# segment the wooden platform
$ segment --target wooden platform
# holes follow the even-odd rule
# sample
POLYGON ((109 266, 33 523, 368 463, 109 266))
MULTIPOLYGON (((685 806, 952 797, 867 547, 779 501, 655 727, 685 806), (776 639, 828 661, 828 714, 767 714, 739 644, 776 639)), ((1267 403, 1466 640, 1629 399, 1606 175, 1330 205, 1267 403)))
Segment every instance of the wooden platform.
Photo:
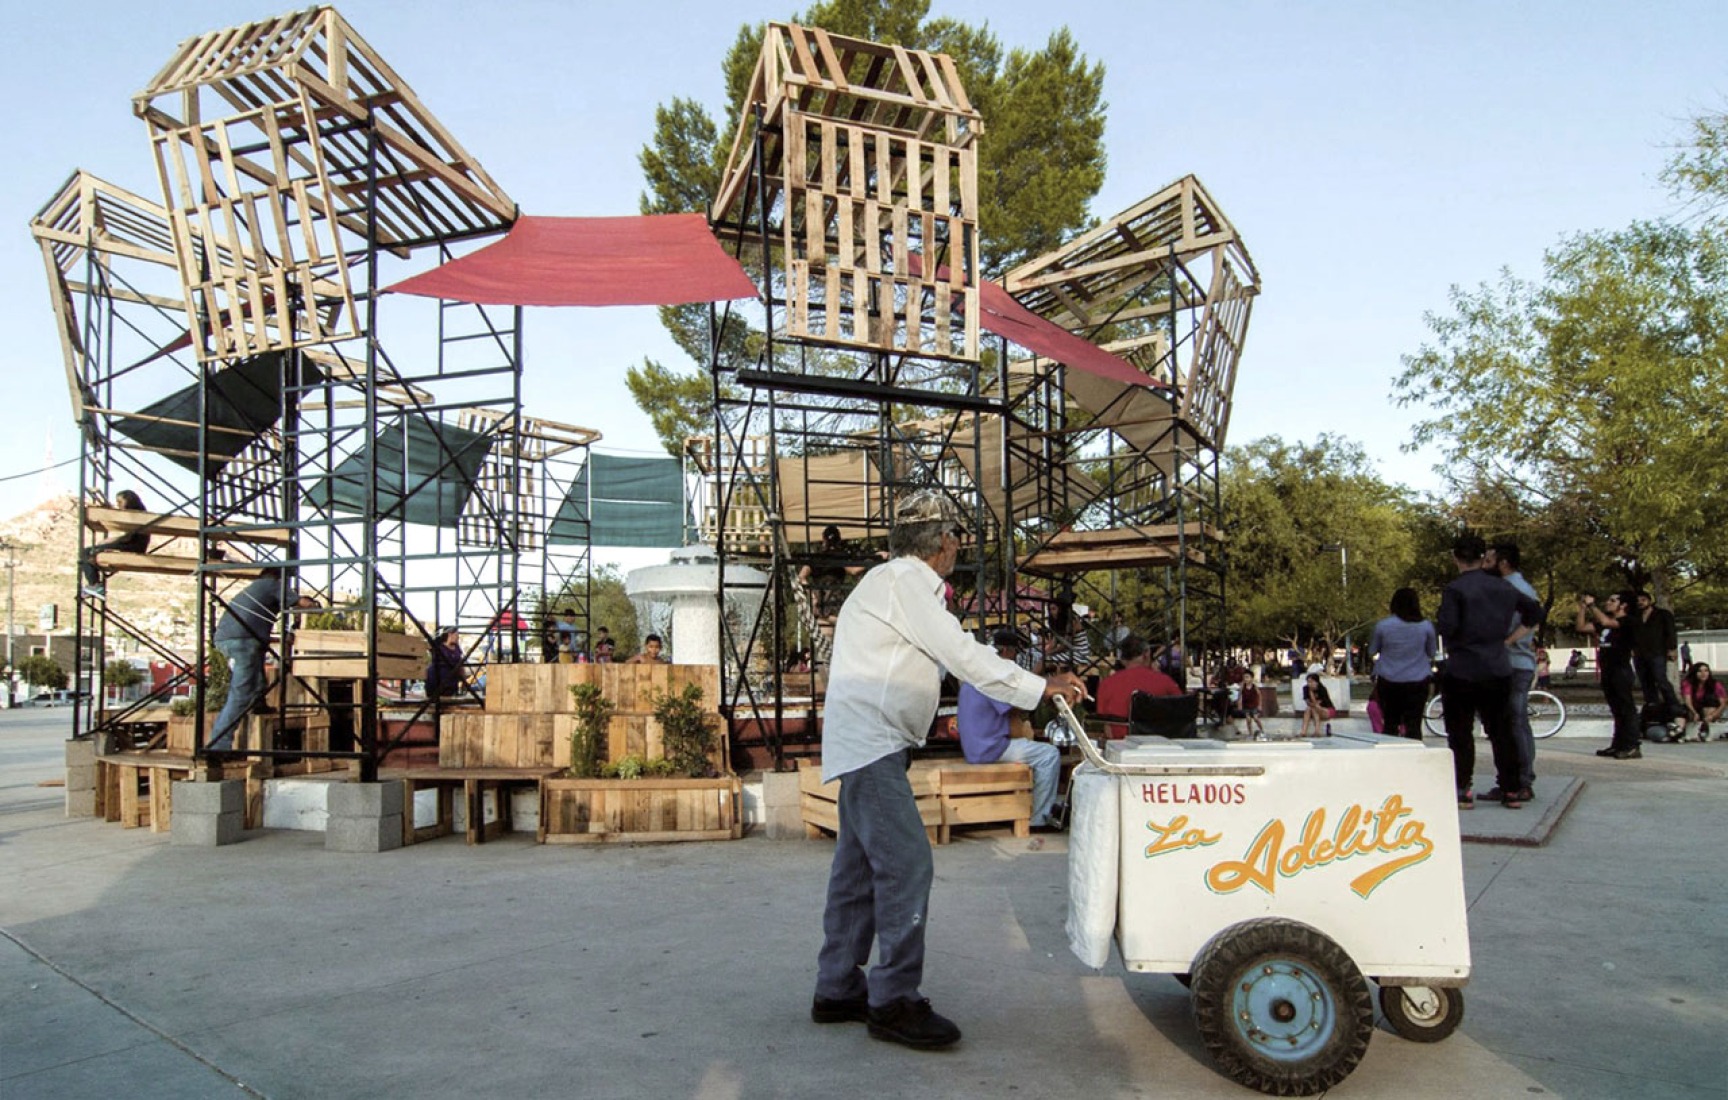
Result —
POLYGON ((1202 544, 1222 542, 1221 532, 1207 524, 1190 523, 1183 525, 1172 524, 1093 531, 1066 531, 1055 536, 1034 553, 1022 559, 1018 567, 1025 570, 1061 573, 1111 568, 1138 568, 1173 564, 1181 560, 1184 538, 1188 562, 1202 565, 1208 560, 1202 544))

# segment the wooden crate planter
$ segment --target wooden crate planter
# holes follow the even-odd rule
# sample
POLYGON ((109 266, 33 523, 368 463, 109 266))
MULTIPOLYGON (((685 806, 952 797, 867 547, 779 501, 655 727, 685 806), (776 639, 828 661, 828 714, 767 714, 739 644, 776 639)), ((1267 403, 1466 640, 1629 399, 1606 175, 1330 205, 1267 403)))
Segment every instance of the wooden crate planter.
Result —
MULTIPOLYGON (((827 834, 837 835, 839 824, 837 802, 840 784, 838 780, 826 783, 822 781, 819 761, 799 760, 800 809, 807 837, 814 838, 827 834)), ((907 773, 923 824, 932 844, 938 843, 942 822, 937 765, 929 761, 915 761, 907 773)))
MULTIPOLYGON (((295 632, 292 665, 294 676, 306 679, 364 679, 368 674, 367 635, 360 631, 302 629, 295 632)), ((424 639, 417 634, 398 634, 380 631, 377 636, 376 668, 379 679, 408 680, 423 677, 429 658, 429 649, 424 639)))
POLYGON ((742 785, 738 778, 730 776, 713 779, 647 778, 630 780, 550 778, 541 781, 539 841, 543 843, 643 842, 736 839, 742 836, 742 785))

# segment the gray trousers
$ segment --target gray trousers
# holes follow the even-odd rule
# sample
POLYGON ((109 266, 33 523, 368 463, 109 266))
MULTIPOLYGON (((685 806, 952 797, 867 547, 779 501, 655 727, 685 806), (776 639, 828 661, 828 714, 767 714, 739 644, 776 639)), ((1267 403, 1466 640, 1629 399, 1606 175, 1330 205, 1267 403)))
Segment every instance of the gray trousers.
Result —
POLYGON ((839 825, 823 920, 824 940, 818 959, 817 997, 846 1000, 867 994, 870 1005, 881 1006, 900 999, 919 997, 925 953, 925 928, 933 871, 931 848, 906 773, 910 762, 909 750, 884 757, 841 777, 838 804, 839 825), (865 976, 873 941, 877 949, 877 963, 865 976))
POLYGON ((1521 790, 1533 788, 1534 774, 1533 766, 1535 751, 1534 739, 1529 719, 1528 700, 1535 675, 1535 670, 1514 667, 1512 671, 1508 708, 1512 740, 1518 751, 1521 782, 1521 790))

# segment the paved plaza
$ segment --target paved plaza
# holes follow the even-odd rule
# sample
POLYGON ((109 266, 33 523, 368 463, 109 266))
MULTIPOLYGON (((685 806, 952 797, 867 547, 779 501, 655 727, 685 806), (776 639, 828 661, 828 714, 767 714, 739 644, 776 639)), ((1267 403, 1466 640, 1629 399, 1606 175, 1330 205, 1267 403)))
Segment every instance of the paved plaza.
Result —
MULTIPOLYGON (((64 816, 58 778, 69 711, 0 711, 0 1095, 9 1100, 82 1098, 558 1096, 611 1098, 905 1097, 1251 1097, 1217 1072, 1201 1048, 1183 990, 1172 978, 1081 966, 1065 944, 1066 837, 1034 850, 1003 832, 968 836, 937 850, 926 994, 967 1033, 952 1051, 925 1054, 870 1040, 860 1025, 815 1026, 807 1017, 830 841, 766 840, 629 847, 537 846, 525 835, 468 848, 459 836, 376 856, 327 853, 320 833, 266 830, 225 849, 171 847, 167 836, 64 816)), ((1601 761, 1591 751, 1607 742, 1583 724, 1540 748, 1538 794, 1576 787, 1571 805, 1553 813, 1543 847, 1470 842, 1463 852, 1474 965, 1461 1032, 1439 1045, 1414 1044, 1379 1026, 1362 1065, 1334 1097, 1728 1098, 1728 782, 1728 743, 1648 747, 1643 761, 1601 761)), ((1466 834, 1531 833, 1545 811, 1542 801, 1520 812, 1484 805, 1465 815, 1466 834)))

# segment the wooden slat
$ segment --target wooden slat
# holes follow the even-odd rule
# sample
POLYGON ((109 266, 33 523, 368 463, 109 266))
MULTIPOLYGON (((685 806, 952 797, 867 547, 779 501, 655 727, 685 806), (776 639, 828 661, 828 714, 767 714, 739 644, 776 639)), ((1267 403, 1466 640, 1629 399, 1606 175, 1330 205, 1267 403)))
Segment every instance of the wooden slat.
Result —
MULTIPOLYGON (((105 549, 92 556, 96 566, 109 570, 167 575, 191 575, 197 571, 200 563, 197 558, 153 553, 137 554, 105 549)), ((245 568, 224 568, 221 576, 239 579, 253 579, 264 574, 262 569, 245 568)))

